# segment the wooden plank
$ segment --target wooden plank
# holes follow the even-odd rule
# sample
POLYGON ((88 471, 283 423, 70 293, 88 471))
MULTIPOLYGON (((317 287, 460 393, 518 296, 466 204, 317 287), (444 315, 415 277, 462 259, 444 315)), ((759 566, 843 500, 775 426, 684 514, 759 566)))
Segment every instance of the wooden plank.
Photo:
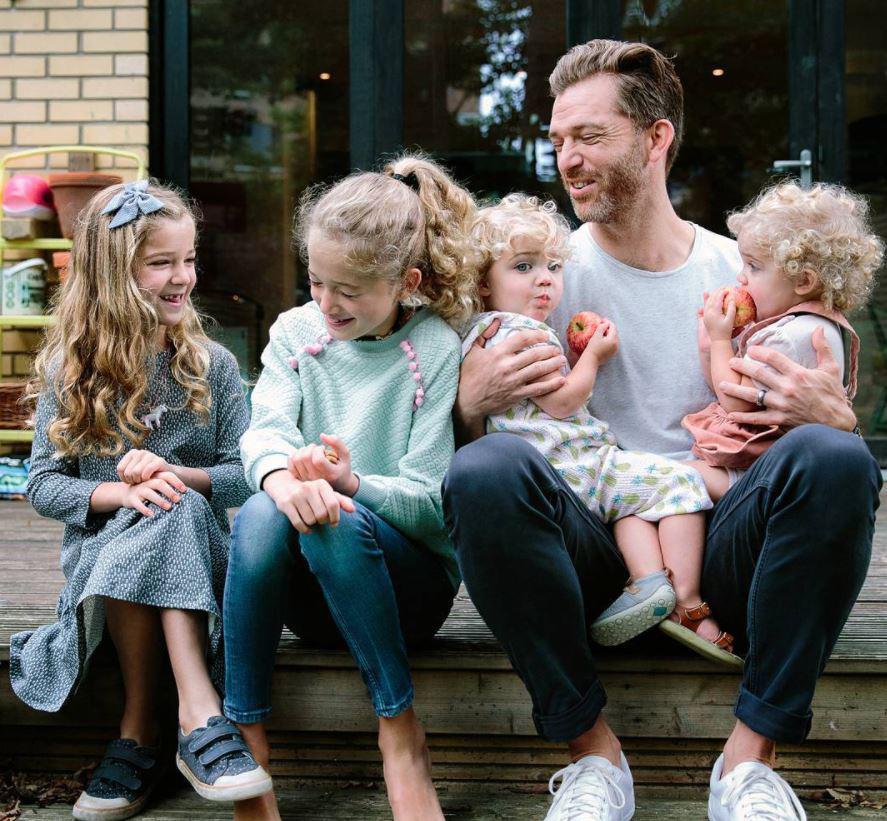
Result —
MULTIPOLYGON (((309 818, 313 821, 371 821, 392 818, 384 791, 377 784, 345 785, 337 782, 309 782, 290 782, 279 785, 278 792, 281 814, 285 818, 309 818)), ((454 821, 538 821, 547 811, 551 796, 537 789, 532 792, 492 788, 482 785, 442 785, 437 786, 445 817, 454 821)), ((145 821, 189 821, 220 817, 219 805, 200 799, 192 790, 181 789, 154 802, 139 818, 145 821)), ((706 814, 705 798, 686 800, 646 797, 640 794, 634 821, 682 821, 689 818, 703 818, 706 814)), ((867 821, 884 817, 882 811, 873 808, 857 807, 837 810, 819 803, 805 802, 805 810, 810 821, 824 821, 837 818, 843 821, 867 821)), ((27 807, 25 817, 46 821, 69 821, 71 808, 66 805, 54 805, 46 808, 27 807)))

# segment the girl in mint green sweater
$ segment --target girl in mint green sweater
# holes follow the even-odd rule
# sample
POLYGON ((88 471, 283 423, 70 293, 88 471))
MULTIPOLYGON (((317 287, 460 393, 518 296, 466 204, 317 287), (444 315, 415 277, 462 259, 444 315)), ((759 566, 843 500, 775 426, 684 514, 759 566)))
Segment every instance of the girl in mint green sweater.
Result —
MULTIPOLYGON (((443 521, 440 486, 454 449, 451 413, 458 385, 461 340, 451 326, 464 322, 473 310, 468 229, 474 210, 473 198, 433 162, 405 155, 389 164, 382 173, 355 173, 327 190, 313 189, 302 199, 296 231, 308 269, 313 302, 283 313, 274 325, 263 358, 264 369, 253 393, 251 424, 240 443, 247 480, 255 492, 236 517, 225 595, 226 715, 238 723, 258 760, 267 763, 270 754, 264 724, 270 709, 270 684, 277 644, 284 622, 300 636, 322 641, 344 639, 356 661, 377 714, 386 785, 395 818, 443 819, 433 786, 423 730, 412 709, 413 694, 406 645, 431 638, 446 618, 459 582, 456 560, 443 521)), ((237 809, 251 817, 277 817, 272 793, 237 809)))

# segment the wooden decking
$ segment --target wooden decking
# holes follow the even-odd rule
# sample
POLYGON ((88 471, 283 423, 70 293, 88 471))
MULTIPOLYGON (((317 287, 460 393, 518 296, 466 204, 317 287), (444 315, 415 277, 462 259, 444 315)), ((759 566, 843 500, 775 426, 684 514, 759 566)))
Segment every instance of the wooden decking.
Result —
MULTIPOLYGON (((551 773, 564 764, 562 748, 539 741, 532 725, 530 700, 502 651, 463 594, 432 647, 412 657, 417 696, 416 707, 428 729, 437 778, 443 783, 480 783, 518 790, 542 787, 551 773)), ((704 792, 711 763, 730 729, 738 675, 702 660, 657 634, 647 640, 600 656, 599 668, 610 698, 606 713, 631 758, 639 794, 675 800, 697 798, 704 792)), ((58 714, 42 714, 24 707, 10 691, 7 667, 9 634, 51 621, 62 578, 57 564, 61 525, 36 516, 25 503, 0 504, 0 759, 9 758, 17 769, 71 772, 98 756, 113 730, 120 703, 120 685, 110 653, 99 659, 72 703, 58 714)), ((799 791, 808 795, 827 788, 862 790, 874 798, 887 797, 887 509, 881 508, 870 574, 816 692, 813 729, 807 745, 780 747, 780 766, 799 791)), ((313 648, 286 634, 278 655, 274 693, 275 776, 342 781, 377 780, 380 763, 374 740, 375 720, 351 658, 345 651, 313 648)), ((519 819, 524 815, 469 816, 519 819)))

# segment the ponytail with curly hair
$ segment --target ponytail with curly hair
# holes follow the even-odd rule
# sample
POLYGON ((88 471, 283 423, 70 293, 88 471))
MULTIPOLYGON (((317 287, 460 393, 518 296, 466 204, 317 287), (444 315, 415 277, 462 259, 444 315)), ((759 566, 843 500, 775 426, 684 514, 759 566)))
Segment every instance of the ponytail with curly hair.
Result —
POLYGON ((382 172, 356 172, 331 186, 314 186, 303 194, 296 217, 295 236, 302 257, 306 262, 309 236, 314 230, 342 245, 346 267, 360 278, 380 279, 402 284, 408 270, 415 267, 421 271, 422 277, 417 294, 419 301, 454 326, 459 327, 477 308, 473 294, 474 271, 477 263, 469 237, 469 230, 476 208, 472 195, 455 182, 439 164, 419 154, 403 154, 386 164, 382 172))
MULTIPOLYGON (((59 411, 46 432, 59 457, 110 456, 141 445, 149 430, 136 414, 147 398, 159 327, 156 309, 137 284, 142 248, 162 220, 196 220, 194 210, 176 190, 151 182, 146 192, 161 201, 163 208, 114 229, 108 227, 114 215, 101 213, 124 186, 114 185, 98 192, 79 214, 67 278, 50 308, 55 320, 35 361, 35 372, 25 396, 32 401, 43 391, 53 391, 59 411)), ((170 364, 173 378, 185 391, 187 408, 208 421, 211 399, 207 376, 209 365, 208 339, 190 299, 185 305, 183 320, 166 332, 174 350, 170 364)))

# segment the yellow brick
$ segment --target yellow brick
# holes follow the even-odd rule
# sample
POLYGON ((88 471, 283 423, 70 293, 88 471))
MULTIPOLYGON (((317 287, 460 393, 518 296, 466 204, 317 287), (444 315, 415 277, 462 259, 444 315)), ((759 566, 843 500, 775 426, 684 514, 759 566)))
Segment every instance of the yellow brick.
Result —
POLYGON ((46 75, 45 57, 15 56, 8 57, 0 57, 0 76, 9 77, 41 77, 46 75))
POLYGON ((49 30, 90 30, 111 29, 113 25, 112 10, 96 10, 77 9, 75 10, 58 10, 49 12, 49 30))
POLYGON ((14 49, 17 54, 71 53, 78 51, 77 33, 71 32, 62 33, 28 32, 15 34, 14 43, 14 49))
POLYGON ((11 90, 12 88, 12 81, 7 79, 0 79, 0 100, 7 100, 11 98, 12 94, 11 90))
POLYGON ((26 354, 17 354, 13 356, 13 371, 15 375, 27 376, 31 373, 32 357, 26 354))
POLYGON ((0 30, 9 31, 39 31, 45 29, 45 11, 27 10, 16 8, 6 11, 0 11, 0 30))
POLYGON ((82 97, 103 99, 110 98, 145 98, 148 94, 148 82, 146 77, 116 77, 112 78, 84 78, 82 82, 82 97))
POLYGON ((148 100, 118 100, 114 102, 114 115, 113 119, 116 121, 148 121, 148 100))
POLYGON ((44 101, 29 102, 9 101, 0 103, 0 121, 13 122, 44 122, 46 119, 46 105, 44 101))
POLYGON ((114 56, 115 71, 114 72, 116 76, 125 76, 129 75, 144 76, 148 75, 148 54, 123 54, 114 56))
POLYGON ((28 353, 33 351, 39 346, 41 335, 32 331, 14 330, 7 330, 3 332, 3 341, 2 346, 4 353, 14 354, 17 353, 28 353))
POLYGON ((148 138, 148 129, 146 124, 140 123, 126 124, 83 125, 82 139, 88 144, 119 145, 130 144, 147 144, 148 138))
POLYGON ((0 37, 0 54, 9 54, 11 50, 11 34, 2 34, 0 37))
POLYGON ((79 143, 79 125, 34 125, 30 126, 20 125, 16 126, 15 139, 16 144, 22 146, 41 146, 73 144, 79 143))
POLYGON ((113 58, 109 55, 50 55, 49 60, 49 74, 54 77, 63 76, 69 76, 84 77, 100 75, 109 75, 113 73, 113 58))
POLYGON ((74 78, 51 78, 49 79, 20 79, 16 80, 15 97, 20 100, 74 99, 79 98, 79 81, 74 78))
POLYGON ((74 8, 78 6, 80 0, 27 0, 32 5, 39 5, 39 7, 48 9, 51 8, 74 8))
POLYGON ((148 30, 148 16, 147 9, 117 9, 114 14, 114 26, 115 30, 128 29, 148 30))
POLYGON ((147 7, 147 0, 82 0, 82 5, 88 7, 147 7))
POLYGON ((99 120, 114 120, 113 103, 109 100, 75 100, 73 101, 50 101, 49 120, 53 122, 83 122, 99 120))
POLYGON ((4 378, 12 376, 12 357, 7 355, 3 355, 0 358, 0 372, 4 378))
POLYGON ((146 31, 131 31, 115 32, 84 32, 82 36, 82 52, 148 52, 148 39, 146 31))
POLYGON ((12 143, 12 126, 4 125, 0 125, 0 145, 6 146, 10 146, 12 143))

